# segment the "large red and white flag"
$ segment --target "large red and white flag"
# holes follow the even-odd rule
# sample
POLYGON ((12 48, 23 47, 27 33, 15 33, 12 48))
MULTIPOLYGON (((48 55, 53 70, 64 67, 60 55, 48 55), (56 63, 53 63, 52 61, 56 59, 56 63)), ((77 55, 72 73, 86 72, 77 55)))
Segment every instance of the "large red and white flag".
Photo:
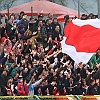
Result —
POLYGON ((62 46, 62 52, 67 54, 77 63, 82 62, 87 63, 92 56, 100 46, 100 21, 99 19, 95 19, 85 20, 75 19, 77 20, 73 20, 66 25, 64 31, 64 36, 65 36, 63 41, 61 42, 62 46))

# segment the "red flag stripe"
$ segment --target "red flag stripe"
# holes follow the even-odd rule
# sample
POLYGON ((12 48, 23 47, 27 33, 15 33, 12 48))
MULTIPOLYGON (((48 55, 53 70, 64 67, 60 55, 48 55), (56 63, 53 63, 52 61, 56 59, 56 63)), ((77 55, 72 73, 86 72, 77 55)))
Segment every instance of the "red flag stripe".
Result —
POLYGON ((72 23, 74 22, 70 22, 69 24, 68 22, 68 26, 67 24, 64 31, 66 38, 67 36, 66 43, 67 44, 73 46, 76 48, 76 51, 81 52, 92 52, 90 53, 96 52, 96 51, 100 46, 100 37, 99 39, 100 35, 100 29, 97 28, 92 26, 93 25, 87 25, 89 24, 81 26, 79 26, 72 23))

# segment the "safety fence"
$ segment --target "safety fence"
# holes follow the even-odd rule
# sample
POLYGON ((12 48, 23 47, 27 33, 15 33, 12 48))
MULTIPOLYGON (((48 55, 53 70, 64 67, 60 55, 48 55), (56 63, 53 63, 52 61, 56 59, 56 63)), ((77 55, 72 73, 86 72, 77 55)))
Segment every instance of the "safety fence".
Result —
POLYGON ((36 96, 0 96, 0 100, 100 100, 100 95, 90 96, 92 95, 88 96, 76 95, 59 96, 38 96, 34 95, 36 96))

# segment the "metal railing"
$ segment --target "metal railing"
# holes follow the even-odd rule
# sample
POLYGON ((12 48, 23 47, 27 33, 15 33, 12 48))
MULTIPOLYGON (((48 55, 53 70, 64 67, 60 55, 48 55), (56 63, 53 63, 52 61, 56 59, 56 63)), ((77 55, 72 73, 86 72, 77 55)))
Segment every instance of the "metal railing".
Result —
POLYGON ((0 100, 100 100, 100 95, 90 96, 77 95, 73 95, 59 96, 39 96, 33 95, 35 96, 0 96, 0 100))
POLYGON ((39 96, 33 95, 35 96, 0 96, 0 100, 79 100, 74 98, 76 97, 72 96, 39 96))

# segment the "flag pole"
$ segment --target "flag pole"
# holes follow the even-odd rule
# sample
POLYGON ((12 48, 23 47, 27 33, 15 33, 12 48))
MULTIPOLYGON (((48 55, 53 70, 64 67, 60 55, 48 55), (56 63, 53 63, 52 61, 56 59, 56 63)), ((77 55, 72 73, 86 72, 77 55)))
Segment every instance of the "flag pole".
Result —
POLYGON ((33 19, 33 7, 31 7, 31 16, 33 19))
POLYGON ((100 20, 100 0, 98 0, 98 17, 100 20))
POLYGON ((78 19, 80 19, 80 0, 78 0, 78 19))
POLYGON ((7 7, 8 19, 10 18, 10 13, 9 9, 9 5, 8 3, 7 7))

